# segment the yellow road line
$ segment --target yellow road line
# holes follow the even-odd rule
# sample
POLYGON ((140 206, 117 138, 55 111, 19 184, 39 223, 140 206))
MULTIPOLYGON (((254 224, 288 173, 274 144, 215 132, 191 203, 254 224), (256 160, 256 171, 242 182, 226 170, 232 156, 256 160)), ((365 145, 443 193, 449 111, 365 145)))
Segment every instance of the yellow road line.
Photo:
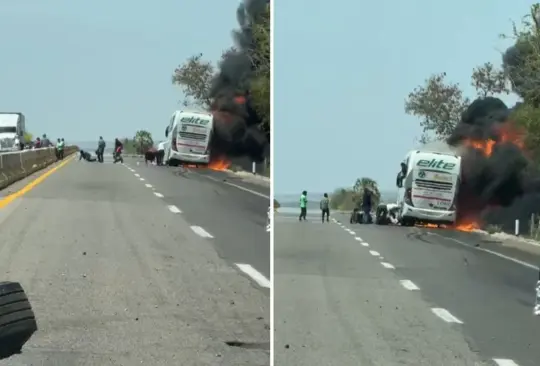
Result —
POLYGON ((25 194, 44 181, 48 177, 59 169, 67 164, 73 160, 75 156, 67 159, 56 166, 47 171, 29 183, 21 189, 7 196, 0 199, 0 208, 3 208, 17 198, 25 194))

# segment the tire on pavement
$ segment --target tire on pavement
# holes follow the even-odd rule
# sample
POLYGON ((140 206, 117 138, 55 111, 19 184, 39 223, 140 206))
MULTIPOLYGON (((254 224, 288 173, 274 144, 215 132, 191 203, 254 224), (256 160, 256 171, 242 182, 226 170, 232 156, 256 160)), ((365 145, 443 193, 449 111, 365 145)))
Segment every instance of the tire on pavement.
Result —
POLYGON ((15 282, 0 282, 0 360, 19 353, 24 345, 38 329, 34 313, 27 297, 21 285, 15 282))

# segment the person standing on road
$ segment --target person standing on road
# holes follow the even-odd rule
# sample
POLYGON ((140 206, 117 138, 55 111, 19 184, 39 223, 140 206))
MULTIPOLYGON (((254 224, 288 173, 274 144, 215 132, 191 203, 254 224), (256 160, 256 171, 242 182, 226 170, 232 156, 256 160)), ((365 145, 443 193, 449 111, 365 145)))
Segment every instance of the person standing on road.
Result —
POLYGON ((42 137, 42 146, 45 147, 51 147, 52 145, 46 134, 43 134, 42 137))
POLYGON ((327 192, 326 194, 325 192, 323 198, 320 202, 320 208, 322 212, 322 221, 324 224, 325 220, 325 215, 326 217, 326 222, 329 222, 329 200, 327 192))
POLYGON ((100 136, 98 142, 98 148, 96 152, 98 162, 103 163, 104 161, 103 154, 104 156, 104 151, 106 147, 106 144, 102 136, 100 136))
POLYGON ((60 160, 63 160, 64 158, 64 151, 65 143, 64 138, 61 138, 59 141, 59 148, 58 148, 60 160))
POLYGON ((162 166, 165 153, 165 142, 163 141, 158 144, 156 159, 156 163, 158 166, 162 166))
POLYGON ((121 155, 123 147, 123 145, 117 137, 115 140, 115 146, 114 159, 113 163, 117 163, 119 160, 123 165, 123 159, 121 155))
POLYGON ((58 137, 55 149, 56 156, 59 161, 60 159, 60 153, 61 139, 59 138, 58 137))
POLYGON ((362 207, 364 215, 363 216, 363 220, 365 224, 367 224, 371 223, 371 219, 372 199, 372 193, 370 189, 369 188, 365 188, 363 194, 362 207))
POLYGON ((303 191, 300 197, 300 212, 299 221, 302 221, 302 218, 305 222, 306 221, 307 209, 307 191, 303 191))

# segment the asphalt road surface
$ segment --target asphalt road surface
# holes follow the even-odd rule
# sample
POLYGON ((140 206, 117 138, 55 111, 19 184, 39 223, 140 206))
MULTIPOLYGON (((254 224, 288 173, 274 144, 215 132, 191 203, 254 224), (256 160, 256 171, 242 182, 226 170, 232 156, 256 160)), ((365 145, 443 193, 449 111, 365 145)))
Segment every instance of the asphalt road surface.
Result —
POLYGON ((84 365, 269 365, 269 291, 259 277, 249 277, 269 267, 264 258, 269 258, 269 238, 254 212, 260 204, 264 217, 267 206, 260 197, 245 192, 202 177, 179 177, 168 171, 135 166, 91 163, 73 161, 58 170, 23 196, 0 209, 0 279, 20 282, 28 294, 38 320, 39 330, 23 349, 23 353, 0 363, 7 365, 71 366, 84 365), (235 263, 245 264, 252 271, 243 272, 235 263))
POLYGON ((317 212, 309 214, 307 222, 298 222, 296 213, 277 213, 274 224, 275 232, 275 365, 385 365, 467 365, 536 366, 540 364, 540 318, 533 316, 534 288, 538 275, 536 264, 540 263, 540 248, 525 244, 491 242, 478 235, 444 230, 349 224, 347 215, 339 215, 334 218, 341 222, 321 223, 317 212))

